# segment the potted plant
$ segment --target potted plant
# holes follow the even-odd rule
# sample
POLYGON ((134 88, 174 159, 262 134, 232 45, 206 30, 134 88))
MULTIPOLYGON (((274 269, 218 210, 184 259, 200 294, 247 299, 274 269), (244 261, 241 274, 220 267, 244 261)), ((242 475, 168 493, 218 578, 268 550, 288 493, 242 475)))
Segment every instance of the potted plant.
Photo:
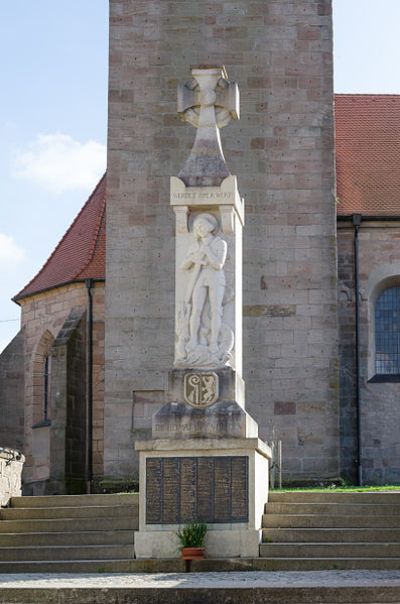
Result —
POLYGON ((181 557, 185 560, 202 559, 204 556, 204 542, 207 529, 207 525, 204 523, 191 523, 180 529, 177 533, 181 548, 181 557))

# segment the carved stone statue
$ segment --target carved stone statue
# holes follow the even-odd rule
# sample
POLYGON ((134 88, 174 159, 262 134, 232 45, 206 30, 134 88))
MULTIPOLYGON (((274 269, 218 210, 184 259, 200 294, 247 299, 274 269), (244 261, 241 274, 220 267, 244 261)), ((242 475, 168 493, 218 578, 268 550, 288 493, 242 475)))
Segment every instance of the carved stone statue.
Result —
POLYGON ((186 257, 181 266, 182 270, 190 272, 185 297, 178 312, 177 330, 178 346, 177 364, 182 364, 197 367, 206 367, 226 364, 229 359, 229 354, 233 346, 233 334, 229 327, 223 324, 223 308, 226 285, 224 269, 227 253, 227 242, 215 233, 218 229, 218 221, 214 215, 204 213, 198 215, 193 221, 193 234, 196 241, 189 247, 186 257))

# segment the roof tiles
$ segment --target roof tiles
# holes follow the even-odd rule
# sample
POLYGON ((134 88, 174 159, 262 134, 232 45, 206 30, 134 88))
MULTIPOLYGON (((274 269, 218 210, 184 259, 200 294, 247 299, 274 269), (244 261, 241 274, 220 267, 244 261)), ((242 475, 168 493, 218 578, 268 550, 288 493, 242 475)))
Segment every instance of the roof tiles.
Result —
POLYGON ((14 302, 29 295, 74 281, 80 281, 87 278, 100 279, 105 279, 105 217, 106 195, 106 176, 104 175, 87 201, 55 249, 41 269, 31 281, 14 297, 14 302))
POLYGON ((400 212, 400 95, 372 95, 340 94, 335 96, 336 152, 337 190, 338 201, 337 215, 349 215, 357 213, 367 216, 398 216, 400 212))

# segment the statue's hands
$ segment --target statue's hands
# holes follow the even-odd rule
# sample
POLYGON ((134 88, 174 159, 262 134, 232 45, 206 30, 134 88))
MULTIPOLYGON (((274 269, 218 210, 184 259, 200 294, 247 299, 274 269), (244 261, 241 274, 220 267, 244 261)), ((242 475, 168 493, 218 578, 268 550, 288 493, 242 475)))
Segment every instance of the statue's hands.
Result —
POLYGON ((188 253, 184 262, 182 263, 181 268, 183 270, 191 270, 195 265, 200 266, 198 265, 203 265, 207 264, 206 259, 204 252, 199 245, 191 249, 188 253))
POLYGON ((191 259, 192 262, 196 264, 205 265, 206 263, 206 258, 203 250, 201 249, 192 254, 191 259))
POLYGON ((201 244, 200 251, 202 255, 203 259, 203 264, 208 264, 212 259, 213 255, 208 241, 202 241, 201 244))

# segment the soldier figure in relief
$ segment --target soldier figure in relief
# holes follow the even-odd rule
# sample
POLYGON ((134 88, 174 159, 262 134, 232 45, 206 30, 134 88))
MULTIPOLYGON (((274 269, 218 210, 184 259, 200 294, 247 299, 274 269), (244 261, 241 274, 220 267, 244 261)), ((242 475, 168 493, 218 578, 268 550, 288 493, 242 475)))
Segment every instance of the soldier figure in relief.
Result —
POLYGON ((200 345, 208 345, 211 354, 218 354, 218 340, 222 325, 223 303, 225 288, 225 277, 223 269, 227 254, 227 243, 215 233, 218 226, 218 220, 211 214, 201 214, 195 218, 193 225, 193 232, 197 241, 189 250, 186 258, 181 267, 184 270, 192 270, 185 298, 185 304, 189 311, 189 325, 190 331, 188 347, 193 351, 200 345), (201 332, 206 304, 207 300, 209 304, 210 322, 210 334, 208 342, 203 342, 201 332))

